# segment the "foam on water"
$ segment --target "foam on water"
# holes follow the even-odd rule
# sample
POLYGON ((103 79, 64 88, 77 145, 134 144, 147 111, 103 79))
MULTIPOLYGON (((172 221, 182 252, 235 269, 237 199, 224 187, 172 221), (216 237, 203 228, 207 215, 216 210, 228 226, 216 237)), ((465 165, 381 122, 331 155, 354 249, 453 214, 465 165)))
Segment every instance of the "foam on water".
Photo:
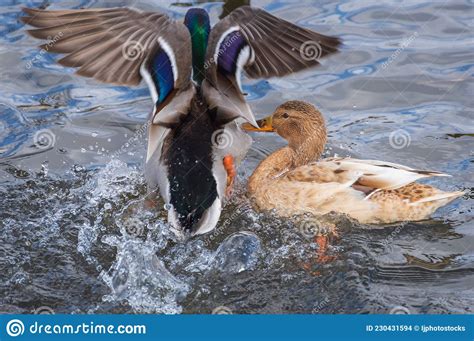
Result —
POLYGON ((261 253, 261 243, 256 234, 249 232, 238 232, 226 237, 213 252, 201 238, 184 241, 177 238, 168 224, 145 206, 147 198, 143 177, 140 171, 118 160, 113 160, 88 179, 83 188, 91 191, 86 193, 87 203, 81 212, 93 213, 94 220, 91 224, 88 219, 83 219, 79 225, 77 249, 89 263, 93 264, 101 272, 99 277, 110 288, 110 293, 103 296, 103 302, 124 304, 138 313, 162 313, 173 314, 182 312, 182 308, 179 304, 193 288, 196 277, 214 271, 230 274, 254 269, 261 253), (108 267, 97 255, 96 249, 102 248, 102 243, 112 247, 116 250, 114 262, 108 267))
POLYGON ((109 301, 118 302, 125 301, 136 311, 142 313, 160 313, 173 314, 180 313, 183 309, 178 305, 177 301, 183 298, 189 290, 189 286, 185 283, 177 278, 167 270, 163 263, 156 255, 156 244, 149 241, 145 242, 138 240, 109 236, 102 239, 104 243, 117 247, 117 251, 116 260, 108 272, 102 272, 101 277, 111 290, 111 294, 107 295, 103 297, 104 301, 109 301))
POLYGON ((103 297, 104 302, 126 303, 135 311, 141 313, 181 313, 181 308, 176 301, 184 296, 189 289, 186 283, 181 281, 168 271, 162 261, 155 254, 168 243, 169 227, 161 221, 151 222, 153 215, 144 208, 146 197, 142 173, 118 160, 112 160, 92 178, 88 182, 86 186, 92 189, 87 197, 89 208, 97 211, 95 223, 91 224, 86 223, 79 227, 78 240, 78 250, 90 262, 96 265, 98 270, 107 268, 98 258, 92 255, 93 248, 101 248, 101 243, 114 247, 116 251, 115 260, 108 270, 102 270, 99 277, 103 280, 110 289, 111 293, 103 297), (117 227, 111 231, 111 225, 117 227))

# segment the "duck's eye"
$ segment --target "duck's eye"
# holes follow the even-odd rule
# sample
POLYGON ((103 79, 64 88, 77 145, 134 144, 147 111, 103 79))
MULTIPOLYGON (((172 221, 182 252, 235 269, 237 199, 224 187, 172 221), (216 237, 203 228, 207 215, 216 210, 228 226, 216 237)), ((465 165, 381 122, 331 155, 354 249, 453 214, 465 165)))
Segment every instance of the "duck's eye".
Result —
POLYGON ((286 119, 289 117, 289 114, 285 112, 285 113, 282 114, 282 117, 286 119))

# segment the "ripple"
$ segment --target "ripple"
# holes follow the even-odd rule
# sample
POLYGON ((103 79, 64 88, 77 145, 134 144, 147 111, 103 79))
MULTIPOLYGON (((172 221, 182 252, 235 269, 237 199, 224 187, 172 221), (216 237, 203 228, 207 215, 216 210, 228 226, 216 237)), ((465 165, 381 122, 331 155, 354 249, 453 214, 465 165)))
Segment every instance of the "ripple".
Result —
MULTIPOLYGON (((406 225, 362 226, 337 215, 328 217, 338 228, 339 236, 328 241, 328 252, 332 260, 325 263, 318 262, 318 243, 302 236, 295 221, 255 212, 245 195, 245 181, 259 162, 286 142, 274 135, 254 135, 255 142, 240 171, 235 196, 224 210, 217 230, 183 242, 168 227, 162 201, 150 206, 142 169, 146 140, 141 134, 132 141, 153 107, 146 86, 130 88, 103 84, 73 75, 73 71, 55 63, 56 57, 40 54, 35 41, 27 37, 19 19, 20 8, 14 0, 0 3, 0 53, 3 62, 0 67, 0 182, 0 304, 7 312, 29 312, 44 305, 59 313, 210 313, 222 305, 235 313, 387 313, 399 306, 413 313, 473 313, 472 271, 474 264, 472 149, 472 43, 470 1, 443 4, 416 0, 398 11, 398 4, 363 1, 326 2, 318 7, 308 1, 296 6, 287 0, 262 5, 276 14, 323 33, 343 37, 344 43, 341 52, 315 69, 280 79, 260 80, 243 79, 247 100, 260 118, 286 99, 303 99, 316 103, 326 117, 331 135, 327 152, 404 163, 410 166, 448 172, 454 177, 435 180, 439 187, 472 190, 465 197, 436 213, 434 219, 406 225), (410 133, 411 142, 407 149, 390 148, 389 134, 400 129, 410 133), (54 134, 54 147, 41 149, 34 142, 34 135, 46 130, 54 134), (405 40, 418 32, 410 45, 405 40)), ((160 8, 180 20, 189 6, 157 5, 151 2, 139 5, 152 11, 160 8)), ((57 8, 88 8, 95 4, 92 0, 57 1, 53 5, 57 8)), ((202 4, 211 11, 213 23, 221 13, 221 3, 202 4)), ((38 7, 42 1, 28 1, 25 6, 38 7)), ((126 5, 118 0, 113 6, 126 5)))

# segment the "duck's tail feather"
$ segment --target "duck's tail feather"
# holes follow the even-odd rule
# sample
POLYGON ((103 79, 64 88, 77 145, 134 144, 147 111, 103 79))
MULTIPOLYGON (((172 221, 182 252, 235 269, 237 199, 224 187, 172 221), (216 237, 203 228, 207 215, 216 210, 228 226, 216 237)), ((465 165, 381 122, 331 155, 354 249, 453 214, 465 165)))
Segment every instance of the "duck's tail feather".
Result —
POLYGON ((444 202, 440 205, 445 205, 445 204, 450 202, 459 197, 463 196, 465 193, 464 191, 446 192, 439 191, 439 192, 433 195, 426 197, 420 199, 416 201, 411 203, 411 205, 415 205, 423 203, 440 201, 444 202))
POLYGON ((406 166, 388 162, 373 160, 362 160, 350 158, 331 158, 323 160, 329 166, 340 172, 349 170, 353 171, 357 171, 361 173, 358 183, 360 185, 372 188, 375 190, 391 190, 396 189, 417 181, 417 180, 434 176, 451 176, 440 172, 414 169, 406 166))

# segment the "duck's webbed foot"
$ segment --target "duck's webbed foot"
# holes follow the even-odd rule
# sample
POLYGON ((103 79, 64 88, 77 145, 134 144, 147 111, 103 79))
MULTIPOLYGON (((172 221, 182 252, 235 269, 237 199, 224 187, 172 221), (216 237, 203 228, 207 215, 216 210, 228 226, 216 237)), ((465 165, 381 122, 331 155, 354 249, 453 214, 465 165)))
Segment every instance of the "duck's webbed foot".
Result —
POLYGON ((302 264, 302 268, 306 271, 315 276, 319 276, 320 274, 319 267, 324 264, 330 263, 338 258, 337 254, 331 254, 331 245, 335 240, 339 239, 339 235, 336 227, 334 224, 328 223, 325 230, 320 233, 317 233, 313 238, 314 243, 316 243, 318 247, 316 253, 309 261, 302 264))
POLYGON ((325 264, 330 262, 336 259, 336 256, 332 255, 328 255, 328 245, 330 241, 329 236, 327 235, 319 235, 314 238, 315 243, 318 245, 318 249, 316 257, 316 262, 319 264, 325 264))
POLYGON ((223 164, 225 169, 227 173, 227 180, 225 194, 228 199, 232 194, 233 192, 233 186, 236 175, 236 171, 234 162, 234 158, 231 154, 227 155, 223 158, 223 164))

